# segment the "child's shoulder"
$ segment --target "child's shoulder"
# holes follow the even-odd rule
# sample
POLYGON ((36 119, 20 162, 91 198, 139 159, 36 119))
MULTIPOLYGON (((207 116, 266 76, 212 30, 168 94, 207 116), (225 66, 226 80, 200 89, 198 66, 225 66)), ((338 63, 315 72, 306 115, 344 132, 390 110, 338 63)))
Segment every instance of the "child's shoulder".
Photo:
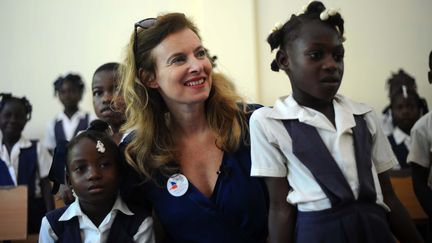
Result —
POLYGON ((432 111, 429 112, 420 118, 419 119, 415 124, 412 129, 413 130, 417 130, 421 129, 426 130, 424 129, 429 130, 431 127, 432 129, 432 111))
POLYGON ((292 96, 283 96, 278 98, 275 102, 273 106, 265 107, 261 108, 253 113, 251 120, 277 120, 292 119, 296 119, 299 113, 303 108, 296 102, 292 96))
POLYGON ((250 115, 250 120, 262 120, 267 118, 269 114, 271 114, 272 108, 273 107, 263 106, 258 109, 254 110, 250 115))
POLYGON ((68 206, 63 206, 65 207, 55 209, 46 213, 46 217, 50 223, 51 224, 53 222, 58 221, 58 220, 64 213, 68 208, 71 205, 66 205, 68 206))
POLYGON ((353 114, 360 115, 368 113, 374 110, 371 107, 365 103, 355 101, 345 96, 339 94, 335 96, 336 103, 337 102, 343 106, 348 108, 353 114))

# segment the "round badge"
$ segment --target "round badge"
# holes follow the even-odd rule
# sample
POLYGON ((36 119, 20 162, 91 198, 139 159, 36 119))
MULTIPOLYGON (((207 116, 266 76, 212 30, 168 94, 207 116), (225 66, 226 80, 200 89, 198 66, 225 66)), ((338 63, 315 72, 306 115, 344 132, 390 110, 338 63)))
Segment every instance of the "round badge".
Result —
POLYGON ((184 175, 180 174, 174 174, 168 179, 167 184, 167 189, 168 191, 172 196, 179 197, 185 194, 188 188, 189 184, 187 179, 184 175))

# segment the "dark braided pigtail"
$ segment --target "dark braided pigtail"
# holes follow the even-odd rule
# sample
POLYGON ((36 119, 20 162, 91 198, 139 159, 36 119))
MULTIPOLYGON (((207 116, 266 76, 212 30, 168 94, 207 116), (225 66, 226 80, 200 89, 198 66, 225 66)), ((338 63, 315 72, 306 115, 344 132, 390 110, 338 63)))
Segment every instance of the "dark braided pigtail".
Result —
MULTIPOLYGON (((290 44, 293 40, 297 38, 302 25, 303 24, 315 20, 319 20, 335 29, 338 33, 342 41, 344 40, 343 33, 344 35, 344 21, 339 13, 335 10, 327 10, 322 2, 318 1, 313 1, 306 7, 305 12, 298 15, 293 14, 290 18, 285 24, 280 27, 275 27, 272 32, 267 38, 267 42, 268 42, 272 51, 277 48, 282 48, 285 46, 290 44)), ((276 72, 279 71, 279 66, 274 58, 271 64, 271 69, 276 72)))
POLYGON ((70 73, 63 77, 64 76, 59 76, 54 82, 53 84, 54 88, 54 95, 57 95, 57 93, 61 88, 64 82, 69 82, 75 86, 77 87, 81 94, 83 93, 84 89, 84 83, 80 75, 70 73))
POLYGON ((24 96, 21 98, 16 97, 14 96, 10 93, 0 93, 0 112, 1 112, 6 104, 11 101, 17 101, 23 105, 25 109, 26 113, 26 119, 28 122, 31 118, 32 110, 32 106, 28 99, 24 96))
POLYGON ((392 97, 394 92, 395 92, 401 89, 399 88, 404 85, 407 89, 411 89, 416 90, 417 86, 414 78, 402 69, 398 69, 400 70, 396 73, 393 73, 391 77, 387 80, 386 87, 388 90, 388 95, 390 98, 392 97))

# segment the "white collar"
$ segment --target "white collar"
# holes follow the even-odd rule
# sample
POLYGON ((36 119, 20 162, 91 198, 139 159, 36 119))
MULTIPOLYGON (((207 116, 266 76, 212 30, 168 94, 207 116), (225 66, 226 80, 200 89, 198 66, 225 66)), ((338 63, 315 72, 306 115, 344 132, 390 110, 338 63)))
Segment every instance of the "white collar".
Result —
MULTIPOLYGON (((20 149, 28 148, 32 146, 32 144, 30 140, 22 136, 21 136, 19 140, 16 142, 14 146, 18 146, 19 150, 20 149)), ((1 132, 0 135, 0 140, 1 144, 0 145, 3 145, 3 140, 2 140, 3 138, 1 132)))
POLYGON ((409 135, 402 131, 399 127, 395 127, 393 131, 393 136, 396 144, 399 145, 402 143, 406 142, 404 141, 409 141, 410 137, 409 135))
MULTIPOLYGON (((76 216, 80 217, 85 215, 82 211, 79 204, 79 200, 75 198, 75 200, 66 210, 59 219, 59 221, 67 221, 71 219, 76 216)), ((112 211, 118 210, 127 215, 134 215, 123 201, 119 195, 118 194, 115 202, 111 210, 112 211)))
POLYGON ((69 120, 79 119, 83 119, 86 115, 87 113, 81 110, 77 110, 70 118, 64 113, 64 111, 58 114, 56 118, 56 121, 69 120))
MULTIPOLYGON (((272 110, 267 116, 271 118, 284 120, 289 119, 300 119, 298 120, 306 119, 315 113, 310 108, 299 105, 295 100, 292 95, 279 98, 276 102, 272 110)), ((333 104, 337 103, 345 109, 356 115, 362 115, 371 111, 372 109, 368 106, 364 104, 352 101, 345 97, 341 95, 337 95, 334 97, 333 104)))
MULTIPOLYGON (((282 97, 277 100, 274 106, 267 116, 274 119, 281 120, 297 119, 301 122, 314 126, 329 130, 335 130, 334 126, 326 118, 327 124, 322 123, 324 115, 310 108, 299 105, 292 96, 282 97)), ((353 101, 341 95, 336 95, 333 100, 334 107, 336 116, 339 117, 336 121, 336 125, 339 131, 343 132, 350 128, 354 127, 356 125, 353 115, 363 115, 373 110, 370 107, 364 104, 353 101)))

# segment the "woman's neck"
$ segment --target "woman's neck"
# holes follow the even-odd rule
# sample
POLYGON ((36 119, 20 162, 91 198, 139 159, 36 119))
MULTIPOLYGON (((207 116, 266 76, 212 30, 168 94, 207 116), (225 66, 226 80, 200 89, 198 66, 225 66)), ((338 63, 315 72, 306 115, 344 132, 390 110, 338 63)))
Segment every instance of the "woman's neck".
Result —
POLYGON ((195 134, 199 134, 208 130, 209 128, 206 117, 204 109, 204 103, 200 106, 190 107, 186 107, 183 109, 177 109, 170 111, 171 117, 170 122, 170 126, 174 135, 182 137, 192 136, 195 134))

